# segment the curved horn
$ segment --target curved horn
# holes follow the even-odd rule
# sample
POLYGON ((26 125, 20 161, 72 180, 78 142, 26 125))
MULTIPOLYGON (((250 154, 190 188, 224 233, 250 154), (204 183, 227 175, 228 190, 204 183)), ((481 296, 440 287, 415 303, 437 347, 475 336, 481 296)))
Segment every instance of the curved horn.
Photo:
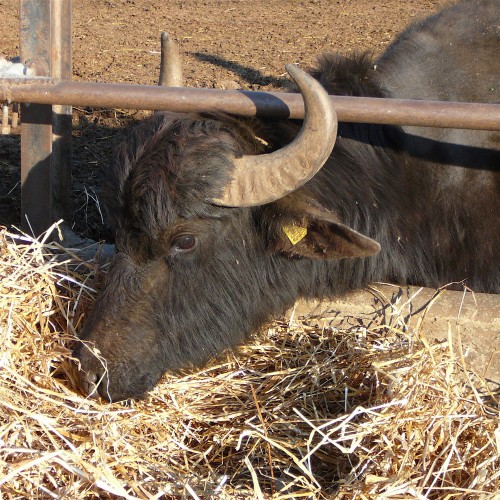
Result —
POLYGON ((260 155, 249 155, 234 159, 235 168, 221 198, 212 200, 215 205, 238 207, 256 206, 274 201, 296 190, 314 176, 327 160, 334 146, 337 130, 337 116, 330 104, 327 92, 317 80, 294 65, 288 64, 286 69, 298 86, 302 94, 305 108, 305 117, 301 130, 293 142, 272 153, 260 155))
POLYGON ((159 86, 179 87, 183 87, 182 65, 178 49, 175 43, 167 32, 162 32, 161 37, 161 56, 160 69, 159 86))

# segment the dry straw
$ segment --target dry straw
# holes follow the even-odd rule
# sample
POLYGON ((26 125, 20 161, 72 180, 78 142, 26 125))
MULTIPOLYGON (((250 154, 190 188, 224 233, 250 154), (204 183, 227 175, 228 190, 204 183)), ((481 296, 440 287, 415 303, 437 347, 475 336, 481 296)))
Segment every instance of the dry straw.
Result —
POLYGON ((447 344, 429 345, 415 332, 404 332, 397 317, 389 325, 373 324, 338 331, 330 327, 328 318, 275 323, 236 354, 230 353, 200 372, 179 377, 168 376, 144 401, 112 404, 86 399, 73 389, 73 364, 70 358, 71 347, 95 295, 94 289, 104 271, 93 262, 82 262, 75 255, 63 260, 57 245, 2 231, 0 235, 1 270, 0 361, 0 498, 277 498, 493 498, 500 487, 500 432, 497 401, 479 378, 469 379, 462 363, 447 344))

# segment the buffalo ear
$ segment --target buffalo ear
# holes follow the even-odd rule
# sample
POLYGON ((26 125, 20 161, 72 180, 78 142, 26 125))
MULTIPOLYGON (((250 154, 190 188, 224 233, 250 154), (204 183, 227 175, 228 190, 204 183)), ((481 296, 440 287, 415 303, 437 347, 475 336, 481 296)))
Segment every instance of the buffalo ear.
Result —
POLYGON ((282 202, 279 211, 279 215, 275 212, 268 227, 268 245, 272 251, 286 254, 290 256, 320 259, 337 259, 373 256, 378 253, 381 247, 378 243, 370 238, 339 222, 338 217, 314 201, 307 201, 293 200, 292 205, 287 200, 282 202))
POLYGON ((303 220, 281 226, 281 231, 273 246, 273 250, 293 256, 312 258, 340 259, 345 258, 365 257, 377 254, 380 250, 380 245, 375 241, 340 223, 317 220, 303 220))

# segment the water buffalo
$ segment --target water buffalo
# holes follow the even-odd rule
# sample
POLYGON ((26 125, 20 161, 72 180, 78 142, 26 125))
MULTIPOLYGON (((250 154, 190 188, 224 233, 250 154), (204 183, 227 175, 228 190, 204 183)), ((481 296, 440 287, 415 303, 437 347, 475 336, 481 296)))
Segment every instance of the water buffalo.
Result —
POLYGON ((111 401, 142 396, 155 385, 164 372, 202 364, 226 348, 240 344, 266 321, 290 307, 297 298, 329 297, 377 280, 434 287, 463 280, 475 291, 500 292, 500 270, 498 252, 500 248, 500 155, 498 134, 493 132, 418 128, 344 123, 339 126, 335 149, 336 120, 326 94, 483 102, 500 100, 500 68, 498 28, 499 0, 466 0, 408 28, 375 62, 367 54, 348 57, 324 54, 312 76, 294 67, 288 68, 305 100, 306 116, 303 124, 292 121, 234 117, 222 114, 159 113, 139 124, 116 152, 103 192, 109 221, 116 234, 116 253, 103 287, 74 352, 81 366, 80 384, 87 393, 97 393, 111 401))

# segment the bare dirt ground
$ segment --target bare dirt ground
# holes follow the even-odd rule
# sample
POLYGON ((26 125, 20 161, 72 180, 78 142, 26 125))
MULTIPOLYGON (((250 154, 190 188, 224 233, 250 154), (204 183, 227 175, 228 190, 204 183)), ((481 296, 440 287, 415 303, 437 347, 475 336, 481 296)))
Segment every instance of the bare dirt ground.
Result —
MULTIPOLYGON (((177 40, 182 54, 186 84, 190 86, 258 90, 274 89, 285 75, 284 64, 291 62, 307 67, 313 65, 318 54, 326 51, 343 53, 370 50, 376 53, 382 51, 407 24, 434 11, 443 4, 443 0, 253 0, 180 0, 169 2, 158 0, 87 0, 83 2, 73 2, 73 71, 75 80, 156 84, 158 77, 160 33, 166 29, 177 40)), ((73 209, 75 230, 82 236, 100 239, 108 237, 100 214, 99 187, 101 172, 107 165, 115 143, 123 134, 123 129, 145 116, 147 112, 93 109, 74 109, 73 209)), ((14 130, 12 135, 0 137, 0 225, 20 225, 20 171, 19 130, 14 130)), ((10 58, 19 55, 18 18, 19 0, 0 0, 2 31, 0 39, 0 55, 10 58)))

